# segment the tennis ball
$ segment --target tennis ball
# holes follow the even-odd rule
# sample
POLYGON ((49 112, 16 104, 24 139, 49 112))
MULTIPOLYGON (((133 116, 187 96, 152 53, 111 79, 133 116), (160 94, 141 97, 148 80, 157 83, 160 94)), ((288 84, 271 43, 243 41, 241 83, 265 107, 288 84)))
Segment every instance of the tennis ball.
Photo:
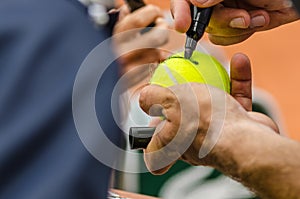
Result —
POLYGON ((190 59, 185 59, 183 52, 173 55, 167 59, 163 62, 159 64, 150 80, 150 84, 161 85, 159 86, 167 87, 172 86, 178 84, 182 84, 190 82, 194 82, 207 84, 218 88, 230 93, 230 80, 229 76, 227 72, 221 64, 213 57, 209 55, 202 53, 198 51, 195 51, 190 59))

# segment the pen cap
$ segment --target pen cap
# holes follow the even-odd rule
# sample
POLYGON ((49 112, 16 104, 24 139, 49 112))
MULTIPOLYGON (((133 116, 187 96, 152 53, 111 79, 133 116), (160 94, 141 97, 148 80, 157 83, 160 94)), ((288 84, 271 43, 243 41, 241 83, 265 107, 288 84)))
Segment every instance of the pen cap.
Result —
POLYGON ((156 127, 131 127, 129 133, 129 138, 130 148, 133 149, 146 149, 151 139, 153 134, 154 134, 155 128, 156 127))

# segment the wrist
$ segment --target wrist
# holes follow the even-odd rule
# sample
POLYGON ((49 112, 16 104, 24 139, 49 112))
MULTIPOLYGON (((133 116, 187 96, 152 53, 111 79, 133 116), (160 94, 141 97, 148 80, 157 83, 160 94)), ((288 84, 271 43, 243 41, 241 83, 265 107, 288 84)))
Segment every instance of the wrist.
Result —
POLYGON ((210 155, 210 160, 209 165, 219 170, 225 174, 237 179, 243 178, 244 173, 248 173, 249 167, 250 169, 253 162, 250 161, 256 161, 258 156, 257 152, 263 144, 260 139, 260 132, 272 131, 270 128, 254 121, 248 117, 244 117, 240 115, 229 122, 225 122, 222 133, 220 136, 218 141, 210 155))
POLYGON ((263 198, 295 198, 300 195, 299 186, 300 186, 299 179, 300 174, 299 169, 300 165, 299 161, 300 157, 299 153, 300 147, 299 143, 277 135, 274 130, 268 126, 255 121, 250 118, 247 120, 238 120, 235 125, 224 126, 224 131, 218 143, 212 152, 214 158, 211 165, 225 174, 239 181, 251 189, 263 198))

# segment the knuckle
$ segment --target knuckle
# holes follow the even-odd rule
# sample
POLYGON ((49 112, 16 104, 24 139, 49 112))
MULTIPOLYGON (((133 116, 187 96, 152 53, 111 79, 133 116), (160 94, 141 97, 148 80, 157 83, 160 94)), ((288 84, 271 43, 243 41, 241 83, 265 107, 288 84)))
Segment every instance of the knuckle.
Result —
POLYGON ((134 19, 134 23, 136 24, 136 27, 143 27, 144 25, 144 21, 143 17, 138 17, 134 19))
POLYGON ((150 41, 154 47, 162 46, 162 45, 166 44, 169 40, 169 35, 167 30, 163 29, 156 28, 154 31, 155 31, 155 33, 151 35, 150 41))
POLYGON ((147 9, 152 12, 156 14, 156 15, 160 15, 162 12, 160 8, 159 7, 152 4, 148 4, 150 5, 147 5, 147 9))

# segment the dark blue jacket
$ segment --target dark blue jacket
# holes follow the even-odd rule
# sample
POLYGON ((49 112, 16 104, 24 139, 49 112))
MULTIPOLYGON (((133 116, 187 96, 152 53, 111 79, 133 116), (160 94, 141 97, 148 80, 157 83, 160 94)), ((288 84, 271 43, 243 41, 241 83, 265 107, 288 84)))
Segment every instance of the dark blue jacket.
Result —
MULTIPOLYGON (((89 154, 81 142, 76 131, 72 115, 72 92, 75 76, 83 60, 96 45, 109 36, 108 31, 104 28, 97 30, 88 18, 85 8, 75 0, 1 0, 0 5, 0 199, 50 199, 105 198, 108 186, 111 170, 102 164, 89 154)), ((111 65, 99 84, 97 95, 97 114, 106 116, 101 118, 102 127, 109 135, 110 139, 117 143, 120 135, 119 130, 114 123, 110 108, 111 101, 110 96, 118 77, 117 65, 111 65)))

